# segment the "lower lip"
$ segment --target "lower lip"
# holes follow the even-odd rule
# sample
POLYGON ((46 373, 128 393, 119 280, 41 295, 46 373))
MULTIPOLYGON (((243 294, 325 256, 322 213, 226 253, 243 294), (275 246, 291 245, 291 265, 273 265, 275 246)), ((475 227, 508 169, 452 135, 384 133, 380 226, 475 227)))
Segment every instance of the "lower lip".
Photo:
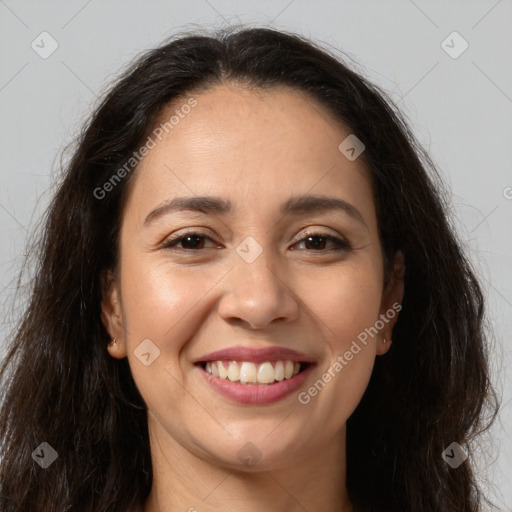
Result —
POLYGON ((266 404, 276 402, 290 395, 300 387, 311 372, 315 364, 310 364, 306 369, 292 378, 288 379, 269 385, 247 385, 229 381, 215 377, 208 373, 201 367, 199 368, 206 381, 218 392, 225 397, 235 402, 247 404, 266 404))

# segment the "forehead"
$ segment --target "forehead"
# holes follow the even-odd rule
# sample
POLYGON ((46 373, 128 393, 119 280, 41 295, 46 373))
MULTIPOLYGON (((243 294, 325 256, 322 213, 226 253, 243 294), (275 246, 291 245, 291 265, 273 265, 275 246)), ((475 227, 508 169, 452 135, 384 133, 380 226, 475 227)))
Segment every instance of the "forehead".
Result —
MULTIPOLYGON (((169 143, 179 144, 183 149, 187 149, 190 143, 195 149, 206 148, 211 152, 215 149, 221 150, 229 145, 230 149, 240 149, 237 156, 241 157, 245 154, 249 157, 261 147, 292 150, 286 157, 296 156, 307 159, 308 154, 317 159, 321 151, 330 152, 338 147, 340 136, 350 134, 350 129, 337 120, 322 104, 302 91, 285 87, 274 87, 265 89, 229 84, 216 86, 195 96, 197 104, 189 114, 185 116, 166 138, 169 143)), ((172 113, 180 111, 187 98, 183 98, 174 102, 160 115, 159 123, 163 123, 172 113)))
POLYGON ((133 195, 137 196, 137 208, 144 208, 154 203, 178 196, 209 195, 224 196, 235 204, 240 200, 261 202, 267 205, 273 200, 282 202, 291 196, 308 193, 324 194, 339 191, 355 200, 371 202, 371 187, 367 171, 362 158, 350 162, 337 148, 351 132, 315 99, 300 91, 282 87, 262 90, 230 84, 216 86, 204 92, 191 95, 197 103, 193 108, 181 109, 191 97, 185 97, 175 101, 161 113, 155 127, 160 126, 174 115, 175 124, 142 160, 136 173, 133 195))

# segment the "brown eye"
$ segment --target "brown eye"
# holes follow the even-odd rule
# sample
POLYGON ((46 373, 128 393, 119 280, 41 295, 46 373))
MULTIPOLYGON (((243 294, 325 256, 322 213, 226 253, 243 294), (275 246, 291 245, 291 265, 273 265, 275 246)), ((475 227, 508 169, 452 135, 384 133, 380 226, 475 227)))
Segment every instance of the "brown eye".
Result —
POLYGON ((201 233, 191 232, 165 241, 162 247, 168 249, 176 247, 179 249, 188 250, 199 250, 205 248, 205 240, 215 241, 211 238, 201 233))
POLYGON ((299 242, 299 244, 303 243, 307 245, 306 249, 316 252, 328 252, 329 250, 325 250, 326 245, 330 243, 335 245, 333 249, 329 249, 335 251, 345 250, 349 250, 351 248, 347 242, 341 239, 325 233, 309 233, 299 242))

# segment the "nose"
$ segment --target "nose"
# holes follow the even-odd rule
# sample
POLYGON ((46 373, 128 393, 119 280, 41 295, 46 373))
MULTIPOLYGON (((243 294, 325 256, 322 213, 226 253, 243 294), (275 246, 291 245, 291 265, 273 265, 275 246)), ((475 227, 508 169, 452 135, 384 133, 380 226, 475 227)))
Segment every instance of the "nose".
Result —
POLYGON ((281 270, 281 276, 278 266, 272 262, 265 250, 254 262, 248 263, 235 254, 233 267, 224 280, 225 291, 219 303, 218 312, 223 319, 232 324, 238 324, 254 330, 266 328, 274 322, 289 322, 297 318, 299 313, 299 304, 297 298, 281 270))

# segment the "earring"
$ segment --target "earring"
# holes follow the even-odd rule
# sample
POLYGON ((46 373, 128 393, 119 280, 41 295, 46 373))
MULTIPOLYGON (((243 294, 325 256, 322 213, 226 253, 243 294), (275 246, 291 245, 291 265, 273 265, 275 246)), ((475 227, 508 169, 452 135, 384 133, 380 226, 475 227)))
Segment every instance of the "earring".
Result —
POLYGON ((108 344, 112 346, 117 346, 117 342, 118 338, 115 338, 108 344))

